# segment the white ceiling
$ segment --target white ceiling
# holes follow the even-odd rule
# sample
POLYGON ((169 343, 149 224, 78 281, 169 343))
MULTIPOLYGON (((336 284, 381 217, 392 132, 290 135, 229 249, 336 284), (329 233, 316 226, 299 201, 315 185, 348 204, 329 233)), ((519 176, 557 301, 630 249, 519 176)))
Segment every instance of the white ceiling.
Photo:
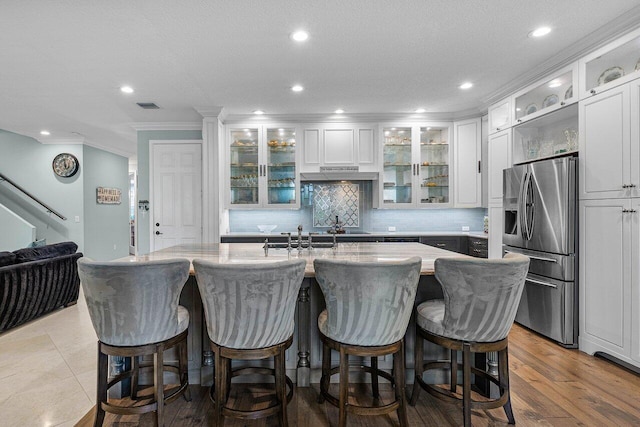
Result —
POLYGON ((423 106, 433 117, 436 112, 452 118, 481 112, 498 97, 593 45, 593 40, 605 38, 640 22, 639 0, 392 0, 267 0, 173 0, 56 0, 2 0, 0 7, 0 128, 50 142, 80 141, 123 154, 136 153, 136 133, 131 123, 149 122, 196 123, 203 119, 195 108, 221 106, 228 117, 237 119, 259 108, 276 117, 296 115, 322 117, 341 107, 353 116, 385 114, 396 118, 423 106), (542 24, 553 28, 551 35, 541 39, 527 38, 527 33, 542 24), (299 27, 311 34, 306 44, 295 44, 288 35, 299 27), (141 110, 135 102, 156 102, 160 110, 141 110), (124 83, 132 86, 136 93, 126 96, 118 90, 124 83), (471 90, 461 91, 458 86, 467 79, 475 84, 471 90), (295 82, 307 88, 299 94, 289 91, 295 82), (51 130, 51 137, 39 136, 40 129, 51 130))

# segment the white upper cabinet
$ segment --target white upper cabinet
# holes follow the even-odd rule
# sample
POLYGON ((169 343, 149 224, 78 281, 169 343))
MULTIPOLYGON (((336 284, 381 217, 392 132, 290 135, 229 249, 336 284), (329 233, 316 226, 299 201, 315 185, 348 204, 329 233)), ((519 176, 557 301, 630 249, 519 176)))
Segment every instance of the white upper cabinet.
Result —
MULTIPOLYGON (((488 197, 489 205, 502 205, 503 201, 503 170, 512 166, 511 143, 511 129, 503 131, 489 136, 488 151, 488 197)), ((501 226, 492 220, 492 227, 501 226)))
POLYGON ((454 180, 453 187, 454 207, 480 207, 482 204, 482 185, 481 162, 481 118, 467 120, 454 123, 454 141, 453 145, 454 153, 454 180))
POLYGON ((577 91, 573 88, 577 89, 578 71, 577 63, 574 64, 561 70, 554 74, 531 85, 518 92, 513 96, 512 117, 514 117, 514 125, 525 122, 578 101, 577 91))
POLYGON ((299 195, 298 150, 296 139, 300 131, 293 126, 254 126, 233 126, 228 129, 228 135, 226 163, 226 204, 228 208, 298 208, 300 204, 299 195))
POLYGON ((580 84, 580 99, 595 95, 640 77, 640 28, 595 51, 579 60, 580 84))
POLYGON ((452 133, 450 123, 434 123, 421 125, 382 125, 380 131, 382 136, 381 153, 382 162, 378 196, 380 208, 387 208, 450 207, 452 203, 450 191, 452 181, 451 177, 452 151, 451 147, 452 133))
POLYGON ((358 172, 378 172, 376 153, 375 125, 369 124, 360 125, 356 124, 315 124, 304 126, 301 172, 316 173, 326 169, 347 167, 356 168, 358 172))
POLYGON ((580 176, 580 199, 607 198, 618 198, 630 196, 633 189, 637 190, 638 182, 632 182, 632 167, 638 169, 637 158, 634 163, 631 158, 630 93, 630 85, 624 85, 580 101, 579 108, 579 141, 581 156, 579 164, 580 176))
POLYGON ((489 134, 491 134, 502 131, 510 127, 512 123, 512 117, 511 98, 507 98, 489 107, 488 111, 489 121, 489 134))

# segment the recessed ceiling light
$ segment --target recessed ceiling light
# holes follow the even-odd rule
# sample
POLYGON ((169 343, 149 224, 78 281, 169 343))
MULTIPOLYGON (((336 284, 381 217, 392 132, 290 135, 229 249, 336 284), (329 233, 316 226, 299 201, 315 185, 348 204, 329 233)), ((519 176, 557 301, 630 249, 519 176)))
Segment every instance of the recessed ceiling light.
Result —
POLYGON ((427 111, 423 108, 419 108, 415 110, 415 113, 423 113, 427 111))
POLYGON ((473 84, 469 82, 465 82, 458 87, 461 89, 470 89, 473 85, 473 84))
POLYGON ((302 30, 301 30, 291 33, 290 38, 295 41, 300 42, 306 41, 308 39, 309 35, 306 31, 302 30))
POLYGON ((528 37, 533 37, 535 38, 544 36, 550 33, 552 28, 548 27, 540 27, 528 33, 528 37))
POLYGON ((134 92, 134 89, 132 87, 128 86, 122 86, 120 89, 122 93, 130 94, 134 92))
POLYGON ((259 115, 263 115, 265 112, 261 110, 255 110, 254 109, 253 114, 259 115))
POLYGON ((300 92, 304 90, 304 87, 300 85, 295 85, 291 87, 291 90, 295 92, 300 92))
POLYGON ((556 80, 552 81, 551 81, 548 86, 550 88, 554 88, 559 87, 563 84, 560 81, 556 80))
POLYGON ((40 134, 43 135, 47 136, 50 135, 50 132, 46 130, 44 130, 40 131, 40 134))
POLYGON ((346 111, 342 109, 337 109, 336 111, 335 109, 335 114, 342 114, 346 111))

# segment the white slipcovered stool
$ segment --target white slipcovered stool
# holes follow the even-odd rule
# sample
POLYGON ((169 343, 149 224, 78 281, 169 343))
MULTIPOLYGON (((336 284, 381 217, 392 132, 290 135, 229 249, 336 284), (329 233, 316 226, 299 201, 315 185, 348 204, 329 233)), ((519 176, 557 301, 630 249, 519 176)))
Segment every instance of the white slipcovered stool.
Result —
POLYGON ((190 262, 186 259, 140 262, 96 262, 83 258, 78 261, 78 270, 90 317, 98 338, 98 376, 95 426, 102 426, 106 412, 133 415, 156 411, 156 425, 163 426, 164 405, 182 395, 191 400, 188 387, 187 330, 189 323, 189 312, 179 304, 180 294, 189 274, 190 262), (131 406, 119 406, 108 402, 107 395, 108 389, 127 378, 131 378, 131 398, 137 400, 139 371, 144 368, 153 368, 154 398, 147 404, 131 406), (132 368, 108 381, 108 356, 132 357, 132 368), (178 366, 165 364, 164 351, 178 345, 178 366), (164 390, 164 371, 174 372, 178 377, 178 385, 168 390, 164 390), (139 364, 138 357, 153 354, 153 364, 139 364))
POLYGON ((256 419, 278 414, 280 425, 287 426, 287 405, 293 395, 293 385, 285 371, 285 350, 292 344, 294 328, 294 316, 298 294, 304 277, 306 261, 302 259, 270 263, 252 264, 219 264, 197 259, 192 262, 203 303, 210 345, 214 355, 214 382, 210 394, 214 404, 214 425, 222 426, 225 416, 242 419, 256 419), (275 388, 277 403, 266 408, 253 411, 235 409, 227 405, 232 376, 247 374, 266 374, 275 376, 275 388), (231 359, 256 360, 274 357, 274 369, 247 367, 231 370, 231 359), (290 393, 285 390, 288 384, 290 393))
POLYGON ((442 287, 444 299, 425 301, 417 306, 415 357, 415 380, 410 404, 415 406, 421 387, 437 398, 455 402, 463 407, 464 426, 471 426, 471 408, 486 409, 503 407, 510 424, 515 424, 510 401, 508 359, 508 335, 514 321, 529 266, 529 257, 510 253, 504 259, 484 259, 465 257, 435 259, 435 275, 442 287), (499 386, 500 396, 494 400, 475 401, 471 399, 471 373, 499 386), (471 353, 484 353, 498 351, 498 378, 483 369, 472 367, 471 353), (450 349, 450 360, 425 363, 423 359, 424 339, 450 349), (424 370, 443 369, 450 370, 449 390, 425 383, 422 377, 424 370), (462 364, 463 377, 461 398, 455 394, 457 387, 457 353, 463 351, 462 364))
POLYGON ((356 262, 319 259, 314 260, 316 279, 324 295, 327 308, 319 315, 318 324, 323 347, 320 403, 325 400, 339 408, 339 426, 346 426, 347 412, 363 415, 380 415, 397 411, 401 427, 408 425, 405 397, 404 338, 413 307, 421 270, 421 258, 414 257, 406 260, 386 262, 356 262), (371 357, 371 366, 357 367, 371 374, 373 394, 378 397, 378 375, 388 380, 395 386, 395 401, 385 405, 368 407, 348 404, 349 355, 371 357), (393 353, 393 375, 378 369, 377 357, 393 353), (340 373, 339 384, 339 397, 332 396, 328 391, 331 375, 340 373), (339 367, 331 368, 331 350, 339 351, 340 355, 339 367))

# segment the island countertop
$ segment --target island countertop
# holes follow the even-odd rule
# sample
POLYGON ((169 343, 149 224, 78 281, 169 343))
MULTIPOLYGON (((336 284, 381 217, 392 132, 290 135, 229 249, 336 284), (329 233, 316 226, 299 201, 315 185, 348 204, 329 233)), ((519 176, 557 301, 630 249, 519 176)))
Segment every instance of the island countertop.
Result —
MULTIPOLYGON (((421 275, 434 275, 434 259, 441 257, 459 257, 463 255, 434 247, 418 243, 366 242, 342 243, 338 242, 336 248, 320 248, 297 250, 276 249, 270 248, 266 255, 262 243, 231 243, 209 244, 183 244, 156 251, 149 254, 122 258, 117 261, 138 261, 159 260, 172 258, 201 259, 216 263, 242 263, 275 262, 290 259, 305 259, 307 263, 305 273, 305 277, 315 277, 313 262, 316 258, 366 262, 378 262, 400 260, 416 256, 422 259, 421 275)), ((190 272, 193 274, 193 265, 190 272)))

